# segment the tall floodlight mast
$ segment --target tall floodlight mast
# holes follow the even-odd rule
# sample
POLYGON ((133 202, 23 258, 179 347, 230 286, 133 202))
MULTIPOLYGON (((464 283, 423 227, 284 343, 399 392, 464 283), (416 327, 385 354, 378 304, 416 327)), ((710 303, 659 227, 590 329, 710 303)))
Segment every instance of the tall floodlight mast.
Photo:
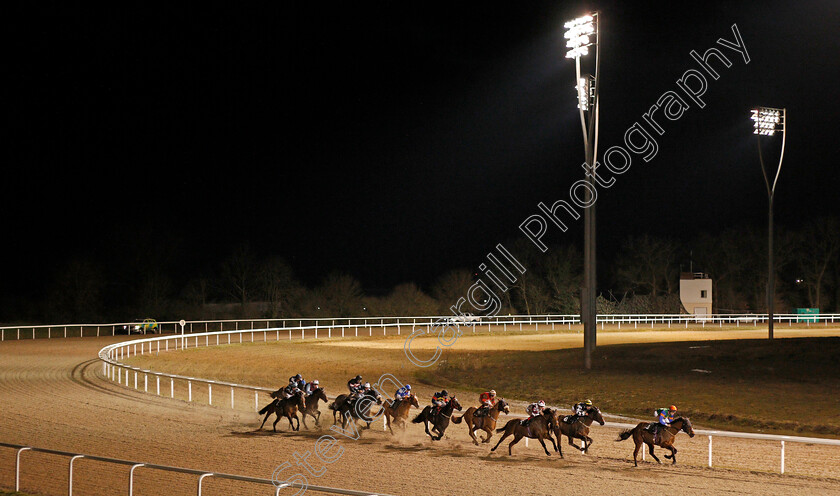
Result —
POLYGON ((581 318, 584 328, 584 367, 590 370, 592 353, 596 346, 597 320, 596 296, 597 273, 596 268, 596 224, 594 199, 592 195, 596 186, 594 180, 598 141, 600 65, 600 46, 599 13, 595 12, 565 23, 566 57, 575 59, 577 96, 585 150, 585 166, 587 170, 585 180, 588 184, 585 200, 587 207, 584 212, 584 281, 580 296, 581 306, 581 318), (581 57, 589 54, 590 47, 594 47, 595 55, 595 75, 581 74, 581 57))

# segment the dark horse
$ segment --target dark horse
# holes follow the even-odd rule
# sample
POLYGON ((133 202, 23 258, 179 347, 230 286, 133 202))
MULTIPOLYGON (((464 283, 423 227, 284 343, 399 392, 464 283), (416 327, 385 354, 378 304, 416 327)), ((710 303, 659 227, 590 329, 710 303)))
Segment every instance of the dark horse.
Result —
POLYGON ((472 438, 475 445, 479 444, 477 437, 476 439, 475 431, 482 430, 486 432, 487 436, 482 438, 482 443, 488 443, 493 434, 493 431, 496 427, 497 420, 501 412, 508 414, 510 409, 505 400, 500 398, 494 406, 490 407, 484 415, 475 417, 476 407, 471 407, 460 417, 453 417, 452 420, 455 424, 460 424, 463 418, 469 429, 469 434, 472 438))
POLYGON ((562 435, 567 436, 569 444, 584 453, 587 453, 593 441, 588 435, 590 431, 590 426, 594 421, 603 426, 605 422, 600 411, 597 407, 592 406, 587 409, 586 415, 582 416, 573 415, 562 419, 554 426, 554 433, 556 437, 561 458, 562 456, 562 435), (583 445, 579 448, 573 441, 573 439, 580 439, 583 445))
POLYGON ((546 407, 542 414, 532 419, 527 426, 523 425, 520 419, 510 419, 505 426, 496 430, 496 432, 504 432, 504 434, 497 443, 490 451, 495 451, 501 442, 510 435, 514 436, 513 440, 509 445, 509 455, 512 455, 512 446, 517 443, 524 437, 538 440, 542 446, 547 456, 551 456, 545 445, 544 438, 551 441, 556 451, 558 451, 557 445, 551 435, 551 430, 558 423, 556 411, 546 407))
POLYGON ((374 419, 369 416, 370 410, 373 404, 382 405, 382 398, 375 390, 371 389, 360 395, 358 399, 352 401, 348 399, 350 395, 339 395, 334 402, 328 406, 334 413, 334 422, 336 414, 340 414, 342 419, 342 426, 345 428, 349 420, 362 420, 367 423, 366 428, 369 428, 374 419))
MULTIPOLYGON (((273 431, 277 431, 276 426, 281 417, 285 417, 289 420, 290 426, 293 430, 299 430, 300 421, 297 415, 298 410, 303 411, 305 407, 304 393, 301 391, 289 398, 276 399, 267 405, 259 411, 259 415, 266 414, 261 426, 258 430, 262 429, 269 416, 274 413, 276 418, 273 424, 273 431), (293 424, 292 419, 297 420, 297 427, 293 424)), ((274 398, 278 398, 281 396, 282 388, 270 394, 274 398)))
POLYGON ((664 457, 672 459, 672 463, 676 464, 676 457, 677 449, 672 445, 678 432, 683 431, 691 437, 695 435, 688 417, 678 417, 673 420, 669 426, 659 426, 659 432, 656 436, 646 429, 650 424, 646 422, 639 423, 635 428, 622 431, 616 441, 622 441, 627 439, 632 436, 635 443, 634 458, 634 465, 637 466, 637 456, 642 444, 646 444, 652 457, 659 463, 661 463, 659 459, 654 453, 654 445, 669 449, 671 454, 664 457))
POLYGON ((430 436, 432 440, 439 440, 443 438, 444 433, 450 422, 450 418, 456 408, 459 412, 462 408, 455 396, 452 396, 448 403, 438 412, 435 412, 432 406, 427 406, 411 421, 414 423, 419 423, 423 422, 425 426, 425 432, 430 436), (436 438, 430 431, 429 426, 430 421, 432 424, 432 431, 437 431, 438 435, 436 438))
POLYGON ((406 419, 408 418, 410 408, 413 406, 419 408, 419 403, 415 395, 412 393, 409 397, 399 401, 387 402, 383 405, 383 411, 385 415, 385 420, 390 431, 393 435, 392 423, 396 423, 400 427, 405 428, 406 419))
POLYGON ((304 427, 308 429, 306 422, 307 415, 312 416, 315 420, 316 427, 319 425, 319 418, 321 413, 319 409, 319 401, 327 402, 328 400, 323 387, 318 387, 309 395, 305 397, 305 407, 302 412, 304 427))

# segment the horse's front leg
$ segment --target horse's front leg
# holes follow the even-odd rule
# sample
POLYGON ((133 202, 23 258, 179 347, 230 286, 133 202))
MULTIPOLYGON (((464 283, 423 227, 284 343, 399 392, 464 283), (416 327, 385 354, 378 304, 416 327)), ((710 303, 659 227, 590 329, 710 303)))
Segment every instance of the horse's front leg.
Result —
POLYGON ((551 442, 556 452, 559 451, 558 443, 556 443, 554 439, 551 435, 549 431, 547 434, 547 440, 548 438, 551 442))
POLYGON ((574 439, 572 436, 568 436, 568 444, 580 451, 585 451, 585 440, 583 443, 581 447, 578 447, 575 442, 574 444, 574 439))
POLYGON ((649 449, 649 453, 657 462, 657 463, 661 464, 661 462, 658 457, 654 454, 654 444, 652 443, 647 443, 649 449))
POLYGON ((509 436, 509 433, 506 431, 502 436, 497 443, 491 450, 491 452, 495 451, 505 438, 509 436))
POLYGON ((509 444, 509 456, 512 456, 512 446, 519 442, 520 439, 521 441, 522 435, 516 433, 515 432, 513 441, 509 444))
MULTIPOLYGON (((548 451, 545 443, 542 437, 539 437, 537 438, 541 445, 544 449, 544 453, 545 452, 547 456, 551 456, 549 451, 548 451)), ((552 443, 554 443, 554 439, 549 436, 549 440, 550 438, 552 441, 552 443)), ((555 449, 556 447, 556 442, 555 444, 555 449)))
POLYGON ((677 448, 676 448, 672 446, 667 446, 667 448, 671 451, 671 455, 665 455, 666 458, 671 459, 672 459, 672 464, 676 464, 676 458, 675 456, 677 452, 677 448))
POLYGON ((588 450, 593 442, 592 438, 588 436, 585 436, 583 453, 588 454, 588 450))

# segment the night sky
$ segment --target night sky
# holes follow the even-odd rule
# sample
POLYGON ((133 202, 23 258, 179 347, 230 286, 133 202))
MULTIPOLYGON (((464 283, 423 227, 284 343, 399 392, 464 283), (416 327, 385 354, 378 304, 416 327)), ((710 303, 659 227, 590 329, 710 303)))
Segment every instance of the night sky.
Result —
MULTIPOLYGON (((720 80, 709 79, 703 110, 694 105, 677 121, 664 123, 657 156, 647 164, 639 159, 598 200, 599 257, 609 258, 627 235, 647 233, 679 237, 741 225, 766 228, 767 201, 748 110, 757 105, 788 108, 789 133, 776 204, 777 223, 794 227, 815 216, 839 214, 836 123, 840 74, 840 2, 699 2, 686 11, 660 4, 641 8, 630 2, 529 2, 525 5, 439 2, 287 2, 265 10, 122 6, 30 9, 4 14, 7 125, 2 195, 3 226, 2 293, 36 294, 66 261, 81 256, 112 264, 127 263, 126 247, 143 242, 178 248, 177 278, 212 273, 237 243, 247 242, 257 256, 283 255, 304 283, 313 284, 335 269, 355 275, 374 294, 411 279, 427 286, 449 268, 475 268, 496 244, 524 237, 517 227, 543 203, 567 198, 569 186, 582 176, 583 146, 574 88, 574 61, 564 58, 563 22, 593 10, 601 10, 602 56, 600 152, 622 142, 624 133, 666 91, 678 91, 676 82, 686 70, 699 68, 688 52, 717 47, 733 61, 730 68, 719 66, 720 80), (734 40, 731 25, 737 24, 751 61, 715 43, 719 38, 734 40)), ((547 243, 582 243, 580 222, 565 234, 552 230, 547 243)), ((768 163, 775 165, 780 138, 765 141, 768 163)))

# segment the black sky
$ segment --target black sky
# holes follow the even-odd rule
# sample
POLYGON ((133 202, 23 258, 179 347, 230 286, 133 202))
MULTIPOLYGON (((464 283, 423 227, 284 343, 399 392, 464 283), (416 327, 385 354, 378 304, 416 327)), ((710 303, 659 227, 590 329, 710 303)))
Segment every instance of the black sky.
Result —
MULTIPOLYGON (((777 199, 777 222, 794 227, 812 217, 839 213, 835 126, 840 62, 840 4, 834 1, 704 2, 679 11, 670 3, 638 5, 627 2, 529 2, 524 6, 510 4, 370 1, 330 5, 294 2, 267 9, 158 7, 34 8, 6 15, 6 154, 2 202, 4 231, 3 292, 19 287, 36 291, 71 257, 88 257, 119 265, 127 243, 179 243, 179 278, 211 273, 237 242, 248 242, 257 255, 285 255, 301 279, 312 284, 332 270, 349 271, 375 292, 410 279, 427 284, 450 267, 476 267, 496 243, 522 237, 517 226, 543 203, 566 197, 569 186, 582 175, 583 147, 575 100, 573 61, 564 58, 563 22, 595 8, 602 12, 601 151, 621 142, 624 132, 688 69, 697 67, 688 52, 704 52, 720 38, 732 39, 731 25, 737 24, 752 61, 747 64, 731 51, 733 65, 708 85, 704 110, 694 106, 659 139, 660 152, 649 164, 638 161, 598 201, 599 240, 604 257, 627 235, 645 233, 682 236, 739 225, 764 228, 767 204, 748 112, 755 105, 788 107, 790 129, 777 199)), ((550 236, 549 242, 579 242, 577 231, 550 236)))

